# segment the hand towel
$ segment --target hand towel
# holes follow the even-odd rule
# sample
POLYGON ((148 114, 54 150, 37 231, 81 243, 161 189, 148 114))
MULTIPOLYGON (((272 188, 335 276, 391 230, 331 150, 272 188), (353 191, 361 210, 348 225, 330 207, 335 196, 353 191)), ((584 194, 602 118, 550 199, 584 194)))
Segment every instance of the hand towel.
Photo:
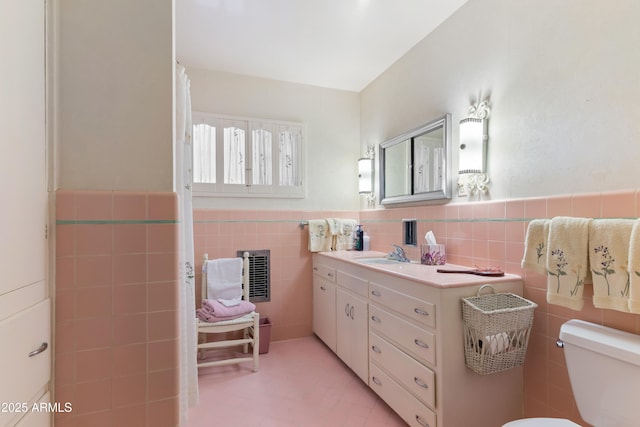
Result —
POLYGON ((588 243, 590 218, 555 217, 550 221, 547 251, 547 303, 559 305, 578 311, 582 309, 584 303, 583 299, 584 283, 589 271, 588 264, 588 243))
POLYGON ((218 298, 218 300, 219 302, 227 307, 231 307, 239 305, 242 300, 234 298, 235 299, 228 299, 218 298))
POLYGON ((327 221, 332 238, 332 250, 351 250, 353 247, 353 232, 357 225, 357 220, 352 219, 328 218, 327 221))
POLYGON ((331 251, 331 236, 328 224, 326 220, 322 219, 322 220, 308 220, 309 240, 308 248, 310 252, 331 251))
POLYGON ((223 298, 221 299, 238 300, 242 298, 242 258, 220 258, 207 261, 204 266, 207 276, 207 298, 214 299, 223 298))
POLYGON ((526 234, 524 255, 521 264, 522 268, 529 269, 542 274, 546 274, 546 254, 548 242, 549 227, 550 221, 547 219, 534 219, 529 223, 526 234))
POLYGON ((630 283, 629 298, 629 308, 632 313, 640 314, 640 220, 635 220, 632 229, 630 239, 629 262, 630 283))
POLYGON ((629 248, 632 229, 635 221, 623 219, 602 219, 593 220, 589 228, 589 259, 594 291, 593 300, 595 308, 613 309, 618 311, 629 312, 630 279, 629 268, 629 248))

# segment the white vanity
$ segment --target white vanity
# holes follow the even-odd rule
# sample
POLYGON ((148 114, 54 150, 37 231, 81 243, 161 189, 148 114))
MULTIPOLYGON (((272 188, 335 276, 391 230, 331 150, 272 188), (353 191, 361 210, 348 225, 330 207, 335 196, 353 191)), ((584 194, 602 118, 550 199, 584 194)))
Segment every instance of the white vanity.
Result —
POLYGON ((461 298, 475 295, 481 285, 489 283, 499 292, 522 294, 522 280, 519 276, 482 277, 465 274, 436 273, 436 266, 375 260, 385 255, 379 252, 339 251, 313 254, 313 332, 411 426, 448 427, 495 427, 523 416, 523 375, 522 366, 491 375, 478 375, 465 366, 461 298))

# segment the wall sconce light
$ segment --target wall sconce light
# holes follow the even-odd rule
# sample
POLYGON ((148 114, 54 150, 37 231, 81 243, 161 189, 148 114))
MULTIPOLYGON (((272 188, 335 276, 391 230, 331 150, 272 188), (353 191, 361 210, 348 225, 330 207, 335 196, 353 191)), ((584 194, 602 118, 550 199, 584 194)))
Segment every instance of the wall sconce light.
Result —
POLYGON ((359 194, 366 196, 366 200, 370 206, 375 198, 374 189, 374 160, 373 155, 374 151, 374 147, 367 147, 367 157, 358 158, 358 182, 359 194))
POLYGON ((465 196, 480 192, 484 194, 488 191, 487 185, 490 180, 486 172, 486 156, 488 136, 488 117, 490 113, 490 108, 486 100, 476 106, 472 105, 469 109, 469 117, 460 121, 460 141, 458 195, 465 196))

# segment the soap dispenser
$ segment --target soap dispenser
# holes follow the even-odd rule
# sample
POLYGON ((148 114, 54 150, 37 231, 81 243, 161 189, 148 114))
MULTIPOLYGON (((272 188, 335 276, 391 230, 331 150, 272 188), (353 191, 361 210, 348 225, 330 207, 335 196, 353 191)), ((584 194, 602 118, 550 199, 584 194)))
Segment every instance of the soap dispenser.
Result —
POLYGON ((357 251, 362 251, 363 249, 363 245, 364 241, 363 236, 363 231, 362 224, 361 226, 360 224, 356 226, 356 229, 354 233, 354 249, 357 251))

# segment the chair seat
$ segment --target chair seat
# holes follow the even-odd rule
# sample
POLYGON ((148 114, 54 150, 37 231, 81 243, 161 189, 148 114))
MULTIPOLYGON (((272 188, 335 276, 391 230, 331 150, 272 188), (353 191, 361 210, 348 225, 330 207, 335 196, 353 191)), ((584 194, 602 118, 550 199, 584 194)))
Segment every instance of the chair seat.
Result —
POLYGON ((215 322, 206 322, 198 318, 197 317, 198 322, 197 327, 217 326, 222 326, 238 324, 244 323, 253 322, 253 317, 257 312, 253 311, 243 316, 232 319, 215 322))

